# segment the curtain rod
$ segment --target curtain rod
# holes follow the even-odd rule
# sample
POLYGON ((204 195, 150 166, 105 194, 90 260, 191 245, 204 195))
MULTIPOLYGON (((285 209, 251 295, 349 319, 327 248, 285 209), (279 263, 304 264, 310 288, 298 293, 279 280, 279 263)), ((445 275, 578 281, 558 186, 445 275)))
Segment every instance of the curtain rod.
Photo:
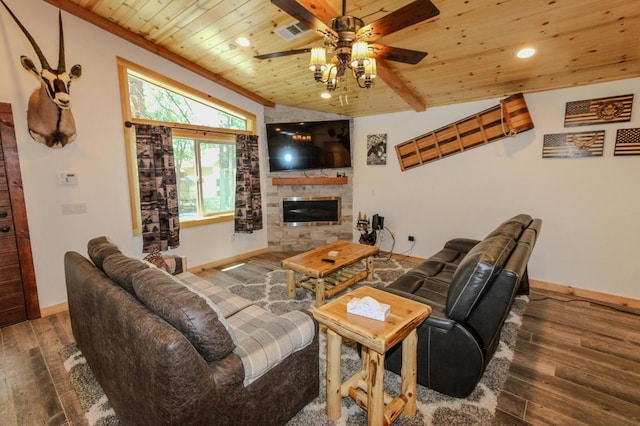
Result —
MULTIPOLYGON (((237 133, 229 131, 208 130, 183 127, 178 126, 174 125, 164 125, 162 126, 173 128, 171 129, 185 130, 197 132, 201 132, 205 134, 210 133, 215 133, 229 135, 234 135, 243 134, 245 133, 237 133)), ((137 124, 130 121, 125 121, 124 123, 125 127, 130 128, 137 124)))

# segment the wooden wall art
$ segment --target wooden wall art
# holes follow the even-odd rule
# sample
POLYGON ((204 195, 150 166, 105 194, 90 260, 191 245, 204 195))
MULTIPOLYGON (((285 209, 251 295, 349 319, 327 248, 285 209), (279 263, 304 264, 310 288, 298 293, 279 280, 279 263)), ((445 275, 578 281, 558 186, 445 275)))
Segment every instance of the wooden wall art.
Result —
POLYGON ((630 121, 633 99, 633 94, 620 96, 570 102, 566 103, 564 127, 568 127, 586 125, 622 122, 630 121))
POLYGON ((529 113, 524 96, 520 94, 515 94, 503 100, 496 106, 443 127, 416 137, 395 146, 401 170, 404 171, 475 147, 484 145, 534 128, 534 124, 529 113))
POLYGON ((618 129, 617 131, 614 155, 640 155, 640 128, 632 128, 628 129, 618 129))
POLYGON ((550 134, 544 135, 543 146, 543 158, 574 158, 581 157, 602 156, 604 143, 605 131, 589 131, 583 132, 557 134, 550 134))

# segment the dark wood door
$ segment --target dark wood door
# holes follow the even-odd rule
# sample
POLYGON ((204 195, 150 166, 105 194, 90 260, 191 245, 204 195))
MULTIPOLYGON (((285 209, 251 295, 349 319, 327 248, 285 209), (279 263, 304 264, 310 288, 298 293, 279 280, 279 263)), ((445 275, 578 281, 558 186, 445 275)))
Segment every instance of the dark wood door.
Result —
POLYGON ((15 134, 11 106, 5 103, 0 103, 0 326, 40 317, 40 313, 30 241, 15 134))

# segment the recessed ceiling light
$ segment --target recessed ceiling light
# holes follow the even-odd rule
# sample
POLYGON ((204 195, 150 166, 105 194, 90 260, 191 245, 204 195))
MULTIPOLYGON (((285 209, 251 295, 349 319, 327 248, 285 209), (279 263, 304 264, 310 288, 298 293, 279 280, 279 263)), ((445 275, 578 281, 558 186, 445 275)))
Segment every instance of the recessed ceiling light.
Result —
POLYGON ((331 93, 327 92, 322 92, 320 96, 324 99, 330 99, 331 97, 331 93))
POLYGON ((532 57, 536 52, 537 51, 533 48, 528 47, 522 49, 518 51, 516 55, 517 57, 522 59, 532 57))
POLYGON ((249 39, 245 37, 239 37, 236 39, 236 43, 242 47, 247 47, 251 44, 249 39))

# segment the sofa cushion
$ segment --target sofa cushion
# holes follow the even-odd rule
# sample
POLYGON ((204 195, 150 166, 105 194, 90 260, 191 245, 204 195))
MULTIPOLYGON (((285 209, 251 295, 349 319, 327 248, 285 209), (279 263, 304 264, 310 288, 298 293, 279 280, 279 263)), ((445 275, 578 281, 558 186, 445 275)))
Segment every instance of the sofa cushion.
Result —
POLYGON ((227 318, 235 336, 237 345, 233 352, 242 360, 245 373, 244 385, 247 386, 260 377, 291 354, 307 346, 313 341, 315 334, 315 325, 313 319, 308 315, 300 311, 292 311, 279 316, 272 313, 256 305, 252 305, 227 318))
POLYGON ((189 272, 184 272, 176 276, 188 287, 200 293, 205 297, 212 301, 220 310, 224 318, 228 318, 243 309, 251 305, 252 302, 240 296, 234 294, 220 287, 189 272))
POLYGON ((460 263, 454 274, 447 298, 446 312, 449 317, 457 321, 464 321, 484 292, 491 281, 493 276, 505 263, 516 244, 515 240, 505 235, 495 235, 484 240, 472 248, 460 263))
POLYGON ((147 307, 185 335, 206 361, 211 362, 221 359, 233 351, 235 345, 231 336, 215 311, 205 299, 188 288, 178 280, 159 269, 150 268, 133 275, 133 287, 137 296, 147 307))
POLYGON ((142 261, 137 259, 131 258, 120 253, 116 253, 106 258, 103 263, 103 269, 109 278, 132 294, 135 294, 132 281, 133 281, 133 277, 136 273, 149 268, 149 265, 142 261))
POLYGON ((103 270, 103 263, 105 259, 113 254, 121 253, 120 249, 105 236, 100 236, 102 237, 97 237, 90 240, 87 245, 87 250, 88 254, 92 261, 99 269, 103 270))

